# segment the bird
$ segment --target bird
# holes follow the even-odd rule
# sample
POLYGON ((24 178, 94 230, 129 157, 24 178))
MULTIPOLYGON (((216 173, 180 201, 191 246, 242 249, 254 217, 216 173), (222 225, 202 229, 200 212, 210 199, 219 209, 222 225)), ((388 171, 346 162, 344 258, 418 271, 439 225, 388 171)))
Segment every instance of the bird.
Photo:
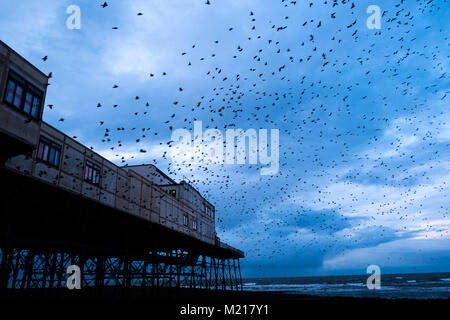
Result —
MULTIPOLYGON (((365 24, 356 19, 355 3, 346 0, 316 3, 306 1, 300 15, 296 1, 279 1, 270 5, 270 14, 251 6, 243 8, 244 19, 239 20, 239 27, 220 21, 213 39, 193 33, 181 33, 186 38, 168 51, 170 62, 177 70, 173 77, 143 65, 141 72, 151 76, 106 97, 102 104, 113 105, 113 109, 102 108, 88 121, 96 121, 96 129, 105 129, 98 138, 108 153, 114 150, 113 160, 123 165, 132 164, 141 159, 162 167, 174 178, 186 178, 199 185, 199 189, 216 202, 216 222, 219 233, 225 232, 236 244, 243 243, 251 254, 284 263, 282 257, 302 252, 316 256, 319 263, 358 248, 370 249, 374 237, 386 244, 410 226, 403 225, 396 230, 397 223, 415 219, 413 235, 424 226, 448 219, 447 202, 439 202, 448 191, 447 185, 437 179, 439 170, 445 173, 449 146, 445 139, 447 119, 443 108, 450 95, 445 84, 449 76, 445 69, 448 59, 448 38, 444 28, 437 28, 430 11, 442 12, 444 6, 428 1, 414 5, 401 1, 383 12, 383 28, 369 32, 365 24), (260 164, 211 164, 205 161, 199 164, 188 158, 178 167, 169 156, 176 143, 169 137, 175 128, 191 130, 198 119, 203 121, 204 129, 242 129, 278 128, 280 133, 279 149, 280 157, 278 174, 262 177, 259 173, 260 164), (424 24, 424 30, 433 30, 433 40, 417 30, 424 24), (428 207, 426 198, 439 204, 428 207), (142 148, 145 142, 159 148, 142 148), (106 129, 111 119, 116 127, 106 129), (385 224, 394 227, 391 236, 385 224), (195 90, 185 86, 195 82, 195 90)), ((295 261, 301 270, 302 257, 295 261)), ((115 81, 123 86, 120 76, 115 81)), ((105 93, 112 87, 106 83, 105 93)))

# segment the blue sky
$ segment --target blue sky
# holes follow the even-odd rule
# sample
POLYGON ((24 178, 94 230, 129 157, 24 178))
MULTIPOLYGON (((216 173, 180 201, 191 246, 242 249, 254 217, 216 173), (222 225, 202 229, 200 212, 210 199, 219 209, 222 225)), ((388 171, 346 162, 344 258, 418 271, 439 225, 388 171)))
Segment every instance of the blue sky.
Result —
POLYGON ((107 1, 108 7, 101 8, 102 1, 29 1, 3 2, 0 17, 0 38, 46 73, 52 72, 46 103, 55 107, 45 110, 44 120, 77 139, 118 164, 154 163, 177 180, 188 179, 216 205, 218 233, 221 239, 247 252, 242 267, 244 277, 352 274, 363 274, 369 264, 378 264, 384 273, 450 271, 449 192, 450 175, 449 56, 449 6, 444 0, 424 1, 353 1, 320 1, 296 1, 212 0, 209 6, 203 0, 107 1), (224 131, 226 127, 280 129, 280 171, 274 176, 260 176, 260 165, 220 165, 198 164, 174 165, 170 158, 171 129, 184 128, 193 131, 193 120, 202 120, 203 126, 224 131), (383 13, 380 31, 366 28, 367 6, 377 4, 383 13), (68 30, 66 8, 73 3, 81 8, 81 30, 68 30))

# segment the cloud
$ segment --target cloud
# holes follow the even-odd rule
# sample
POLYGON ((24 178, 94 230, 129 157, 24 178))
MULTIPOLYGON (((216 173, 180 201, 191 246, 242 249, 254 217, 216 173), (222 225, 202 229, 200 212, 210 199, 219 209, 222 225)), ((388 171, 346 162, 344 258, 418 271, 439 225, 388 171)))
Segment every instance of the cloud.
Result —
POLYGON ((27 57, 31 56, 36 57, 36 52, 41 55, 47 54, 49 47, 48 39, 55 40, 60 38, 60 29, 65 26, 65 10, 64 1, 41 0, 43 1, 9 2, 7 1, 2 3, 2 11, 0 14, 2 34, 2 40, 8 43, 14 43, 14 49, 20 52, 27 57), (18 36, 20 36, 21 41, 16 41, 18 36))
POLYGON ((355 273, 356 269, 360 274, 364 274, 367 266, 372 264, 379 265, 382 273, 407 272, 413 272, 417 273, 424 272, 442 272, 447 271, 450 266, 450 256, 448 250, 449 240, 423 240, 400 239, 395 241, 366 248, 361 248, 348 252, 344 254, 324 261, 323 270, 327 272, 338 270, 350 270, 346 272, 355 273))
POLYGON ((377 260, 406 269, 405 261, 431 266, 448 266, 448 255, 437 256, 448 243, 449 192, 450 170, 449 162, 450 120, 448 114, 448 77, 445 70, 447 61, 442 34, 444 18, 419 12, 420 4, 402 4, 405 8, 396 19, 395 3, 386 3, 386 19, 380 36, 364 28, 366 15, 364 5, 355 2, 356 10, 343 3, 336 6, 316 2, 310 9, 308 3, 260 3, 250 0, 213 1, 210 7, 197 0, 109 1, 105 10, 95 1, 81 0, 82 29, 77 31, 65 28, 67 1, 31 1, 5 2, 0 21, 1 38, 44 71, 53 73, 46 103, 55 105, 52 111, 46 109, 45 120, 89 146, 117 164, 155 163, 177 180, 187 179, 216 205, 218 234, 225 241, 248 252, 243 272, 263 275, 312 274, 358 268, 377 260), (197 165, 187 162, 180 166, 173 164, 167 144, 173 128, 192 128, 193 120, 201 120, 210 127, 275 128, 280 129, 280 171, 276 176, 261 177, 258 165, 197 165), (397 23, 409 10, 415 17, 414 25, 397 23), (50 55, 47 63, 41 61, 42 55, 50 55), (331 12, 336 12, 336 19, 330 19, 331 12), (356 19, 356 27, 347 28, 356 19))

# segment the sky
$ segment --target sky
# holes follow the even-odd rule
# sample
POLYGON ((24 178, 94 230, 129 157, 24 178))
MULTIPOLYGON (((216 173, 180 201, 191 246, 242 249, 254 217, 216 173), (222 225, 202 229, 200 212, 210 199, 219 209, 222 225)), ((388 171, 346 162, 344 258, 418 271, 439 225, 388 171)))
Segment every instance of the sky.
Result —
POLYGON ((379 265, 382 273, 428 272, 450 271, 450 186, 450 127, 449 22, 450 6, 446 0, 406 1, 354 1, 208 0, 132 0, 109 0, 104 8, 103 1, 1 0, 0 38, 46 74, 52 73, 45 103, 44 120, 119 165, 155 164, 177 181, 187 180, 216 207, 216 229, 221 240, 243 250, 247 256, 241 262, 243 277, 267 277, 354 274, 364 274, 368 265, 379 265), (172 134, 177 128, 193 132, 194 121, 202 121, 203 130, 215 128, 224 134, 230 128, 279 130, 279 171, 272 175, 261 175, 262 164, 218 164, 185 160, 180 163, 171 158, 172 134), (379 6, 382 13, 380 29, 369 29, 366 22, 371 15, 365 11, 371 5, 379 6), (81 29, 69 29, 66 22, 70 15, 66 11, 71 4, 80 7, 81 29))

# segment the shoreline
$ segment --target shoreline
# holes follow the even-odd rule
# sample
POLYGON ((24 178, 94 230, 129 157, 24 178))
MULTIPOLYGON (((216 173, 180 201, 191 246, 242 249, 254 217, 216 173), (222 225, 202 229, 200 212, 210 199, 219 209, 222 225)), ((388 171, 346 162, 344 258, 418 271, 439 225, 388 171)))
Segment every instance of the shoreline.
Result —
POLYGON ((86 288, 79 290, 69 290, 65 288, 44 289, 38 288, 21 291, 9 289, 0 291, 0 301, 11 300, 16 300, 51 301, 55 300, 66 301, 134 301, 138 302, 143 301, 178 302, 189 301, 194 303, 205 302, 228 302, 232 303, 236 301, 243 302, 257 302, 261 303, 310 301, 365 302, 420 302, 440 301, 449 302, 450 298, 398 298, 338 296, 311 295, 279 291, 254 291, 244 290, 240 291, 196 289, 182 288, 143 288, 137 287, 127 288, 86 288))
POLYGON ((415 315, 424 310, 448 310, 450 299, 435 299, 425 300, 403 299, 363 298, 339 297, 323 297, 310 295, 292 294, 277 291, 259 292, 241 291, 237 292, 227 291, 216 291, 200 289, 179 289, 161 288, 154 290, 135 288, 114 292, 114 288, 103 288, 103 293, 95 289, 91 290, 83 289, 73 292, 65 288, 60 288, 59 294, 57 289, 47 290, 37 289, 21 294, 10 295, 6 297, 0 293, 0 303, 6 307, 19 304, 34 312, 41 310, 45 312, 54 308, 74 311, 83 316, 88 312, 100 313, 105 318, 105 312, 116 317, 117 313, 125 310, 127 314, 147 314, 152 319, 248 319, 299 319, 313 317, 329 318, 339 316, 359 319, 367 315, 384 317, 393 311, 397 311, 404 316, 408 314, 415 315), (205 315, 183 314, 187 310, 200 310, 205 308, 216 311, 209 317, 205 315), (254 314, 255 310, 264 310, 266 314, 254 314), (225 310, 234 310, 235 314, 224 314, 225 310))

